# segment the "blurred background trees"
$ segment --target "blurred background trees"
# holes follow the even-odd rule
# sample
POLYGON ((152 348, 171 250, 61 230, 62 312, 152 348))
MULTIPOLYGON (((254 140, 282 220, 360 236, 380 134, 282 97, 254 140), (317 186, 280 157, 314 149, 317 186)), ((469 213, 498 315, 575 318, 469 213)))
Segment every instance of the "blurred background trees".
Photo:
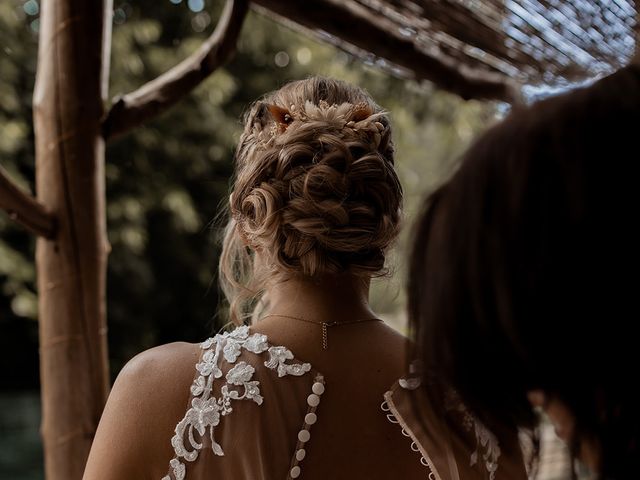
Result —
MULTIPOLYGON (((112 250, 109 260, 108 291, 109 344, 112 370, 114 377, 126 361, 141 350, 169 341, 200 341, 222 326, 216 275, 219 229, 225 218, 216 219, 227 198, 235 143, 241 130, 240 116, 254 99, 290 80, 316 74, 333 76, 364 86, 392 115, 397 151, 397 166, 406 191, 406 228, 390 263, 394 276, 376 281, 372 297, 373 307, 402 330, 404 261, 411 220, 423 197, 454 169, 456 156, 476 133, 496 118, 496 105, 464 101, 426 85, 395 79, 377 68, 375 58, 366 64, 328 45, 320 44, 251 12, 243 30, 236 55, 230 64, 214 73, 192 95, 152 123, 109 144, 106 164, 108 232, 112 250)), ((37 307, 33 259, 34 239, 0 212, 0 479, 42 479, 38 434, 38 372, 37 307)), ((115 0, 110 96, 125 93, 160 74, 197 48, 215 25, 223 2, 210 0, 139 0, 127 2, 115 0)), ((34 149, 31 107, 36 60, 39 0, 5 0, 0 3, 0 163, 23 187, 33 190, 34 149)))

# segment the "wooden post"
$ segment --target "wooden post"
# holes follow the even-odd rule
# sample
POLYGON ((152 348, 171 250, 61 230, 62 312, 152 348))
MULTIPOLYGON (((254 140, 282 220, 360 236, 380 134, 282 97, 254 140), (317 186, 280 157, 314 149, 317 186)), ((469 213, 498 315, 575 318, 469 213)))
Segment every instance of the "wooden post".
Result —
POLYGON ((34 116, 36 143, 36 197, 57 218, 57 229, 52 239, 38 237, 36 251, 39 298, 40 357, 43 420, 42 429, 45 457, 45 471, 47 480, 80 480, 95 431, 107 396, 109 382, 106 337, 105 292, 107 250, 104 179, 104 144, 101 128, 108 73, 112 7, 110 0, 43 0, 40 19, 40 33, 34 103, 34 116))

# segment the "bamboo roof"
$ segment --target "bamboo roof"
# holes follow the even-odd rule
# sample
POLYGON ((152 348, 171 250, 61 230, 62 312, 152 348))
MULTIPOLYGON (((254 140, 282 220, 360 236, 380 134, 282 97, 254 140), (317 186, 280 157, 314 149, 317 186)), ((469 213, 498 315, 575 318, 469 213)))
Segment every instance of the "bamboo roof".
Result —
POLYGON ((371 63, 405 77, 429 80, 466 98, 490 98, 512 101, 522 84, 556 87, 602 75, 626 64, 633 55, 636 43, 638 10, 637 0, 319 0, 255 0, 259 10, 294 28, 303 29, 371 63))

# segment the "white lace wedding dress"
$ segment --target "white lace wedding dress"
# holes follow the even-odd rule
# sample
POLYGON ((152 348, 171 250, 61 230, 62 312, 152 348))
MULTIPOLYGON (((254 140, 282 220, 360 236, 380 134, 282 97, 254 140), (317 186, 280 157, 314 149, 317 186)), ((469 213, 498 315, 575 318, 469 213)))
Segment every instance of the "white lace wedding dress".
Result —
MULTIPOLYGON (((177 425, 171 441, 175 455, 163 480, 203 479, 210 478, 265 480, 302 478, 307 445, 312 442, 313 426, 323 413, 319 408, 325 388, 325 379, 311 364, 298 361, 287 347, 270 345, 265 335, 251 332, 249 327, 243 326, 209 339, 201 344, 202 353, 195 367, 196 373, 187 410, 183 418, 177 425)), ((443 412, 431 406, 416 418, 412 395, 422 395, 424 389, 418 389, 415 379, 401 379, 381 399, 381 415, 398 424, 401 432, 407 437, 407 446, 416 452, 416 462, 420 461, 425 467, 424 477, 433 480, 466 480, 470 479, 507 480, 525 480, 526 475, 521 461, 500 462, 501 450, 495 437, 478 423, 457 401, 448 398, 443 412)), ((417 399, 420 405, 429 405, 433 401, 426 396, 417 399)))

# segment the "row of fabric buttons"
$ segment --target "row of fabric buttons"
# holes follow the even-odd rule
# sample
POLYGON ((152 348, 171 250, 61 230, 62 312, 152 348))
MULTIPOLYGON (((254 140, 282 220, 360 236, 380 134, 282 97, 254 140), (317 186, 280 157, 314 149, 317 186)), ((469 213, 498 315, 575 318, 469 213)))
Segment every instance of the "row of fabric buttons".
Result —
MULTIPOLYGON (((382 403, 380 408, 385 414, 390 423, 400 424, 394 413, 392 412, 388 402, 385 394, 385 399, 382 403)), ((428 480, 436 480, 435 475, 432 469, 431 465, 425 457, 421 455, 420 459, 420 463, 428 469, 428 480)), ((405 437, 409 437, 412 441, 410 445, 410 449, 415 452, 421 453, 416 441, 414 441, 410 433, 404 428, 401 428, 401 432, 405 437)))
POLYGON ((311 436, 310 430, 311 426, 317 422, 317 416, 315 412, 320 403, 321 397, 325 390, 324 379, 322 375, 317 375, 312 386, 312 392, 307 398, 308 412, 305 416, 303 428, 298 432, 298 441, 292 467, 289 472, 289 478, 294 479, 300 478, 301 470, 299 463, 305 458, 306 454, 305 444, 310 440, 311 436))

